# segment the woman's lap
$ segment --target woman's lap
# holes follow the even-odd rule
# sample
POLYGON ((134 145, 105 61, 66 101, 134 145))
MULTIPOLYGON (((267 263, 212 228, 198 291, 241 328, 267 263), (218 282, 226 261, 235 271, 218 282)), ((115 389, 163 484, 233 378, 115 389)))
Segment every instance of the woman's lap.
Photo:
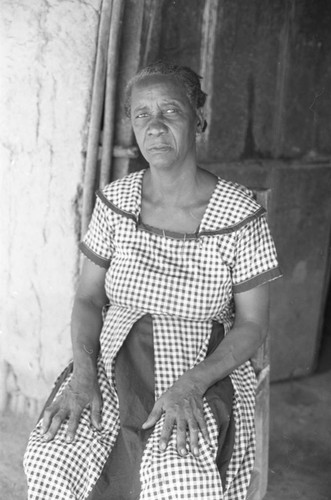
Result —
MULTIPOLYGON (((154 354, 151 316, 146 315, 133 326, 116 359, 115 368, 116 383, 119 401, 121 427, 114 446, 105 463, 100 476, 88 498, 90 500, 138 500, 140 493, 140 464, 146 443, 151 431, 142 431, 141 426, 146 419, 154 404, 154 354)), ((65 443, 64 429, 57 437, 54 443, 44 443, 40 438, 38 428, 33 432, 25 459, 26 474, 35 482, 41 482, 37 487, 41 489, 39 495, 30 498, 47 499, 51 488, 57 487, 47 477, 43 477, 42 469, 55 470, 59 489, 67 489, 67 496, 59 497, 69 499, 79 485, 71 479, 70 467, 77 468, 77 448, 81 458, 85 447, 87 455, 89 451, 86 440, 90 434, 91 441, 95 436, 87 418, 80 424, 85 426, 83 442, 85 446, 80 443, 80 436, 71 446, 65 443), (72 453, 62 452, 72 446, 72 453), (37 455, 39 459, 39 465, 35 463, 37 455)), ((224 485, 226 471, 231 458, 234 442, 234 424, 231 412, 233 391, 230 379, 225 378, 207 391, 206 398, 213 413, 219 429, 219 452, 217 456, 217 466, 224 485)), ((210 344, 209 353, 215 348, 221 339, 220 325, 214 325, 210 344)), ((81 464, 80 474, 89 473, 81 464)), ((71 371, 68 367, 67 374, 71 371)))

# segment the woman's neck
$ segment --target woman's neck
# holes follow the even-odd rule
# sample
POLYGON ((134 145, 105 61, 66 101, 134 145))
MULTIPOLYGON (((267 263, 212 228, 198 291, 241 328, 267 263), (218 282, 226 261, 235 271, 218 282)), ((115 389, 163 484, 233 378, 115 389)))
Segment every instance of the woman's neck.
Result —
POLYGON ((200 171, 196 166, 189 171, 182 171, 167 169, 161 169, 155 170, 151 168, 146 172, 144 182, 144 191, 147 197, 152 201, 161 204, 170 202, 173 206, 185 204, 185 201, 194 199, 199 191, 202 180, 201 181, 200 171))
POLYGON ((179 173, 171 175, 169 171, 155 172, 151 169, 145 173, 143 181, 142 203, 141 208, 141 219, 144 224, 155 227, 160 229, 183 233, 192 233, 196 231, 202 219, 214 190, 217 183, 217 178, 212 174, 197 167, 197 170, 180 175, 179 173))

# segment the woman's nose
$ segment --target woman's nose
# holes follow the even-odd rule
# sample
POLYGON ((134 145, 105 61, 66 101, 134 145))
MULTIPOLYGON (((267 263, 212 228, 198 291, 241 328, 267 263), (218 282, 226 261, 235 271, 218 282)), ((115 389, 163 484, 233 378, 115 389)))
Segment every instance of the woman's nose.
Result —
POLYGON ((149 135, 160 135, 166 132, 167 131, 167 127, 163 120, 159 117, 154 117, 149 122, 147 131, 149 135))

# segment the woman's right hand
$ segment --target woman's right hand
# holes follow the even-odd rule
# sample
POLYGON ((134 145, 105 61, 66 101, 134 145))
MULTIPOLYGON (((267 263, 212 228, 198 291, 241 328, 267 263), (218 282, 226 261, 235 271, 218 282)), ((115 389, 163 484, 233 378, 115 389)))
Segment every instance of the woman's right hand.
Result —
POLYGON ((68 385, 60 396, 47 407, 44 412, 41 430, 43 437, 43 441, 47 442, 52 440, 65 420, 68 419, 68 426, 66 436, 66 442, 71 443, 74 439, 81 415, 84 409, 89 407, 91 412, 91 419, 92 425, 100 431, 101 425, 102 397, 96 375, 92 377, 87 377, 78 381, 74 374, 68 385))

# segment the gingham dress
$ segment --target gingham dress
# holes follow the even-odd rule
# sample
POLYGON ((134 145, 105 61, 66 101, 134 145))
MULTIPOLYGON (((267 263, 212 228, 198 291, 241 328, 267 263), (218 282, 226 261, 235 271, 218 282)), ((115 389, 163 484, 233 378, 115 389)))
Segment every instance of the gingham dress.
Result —
MULTIPOLYGON (((53 441, 44 444, 40 438, 40 422, 31 434, 25 457, 25 469, 28 480, 30 500, 85 500, 93 488, 114 445, 119 429, 119 410, 114 378, 114 363, 118 352, 135 322, 148 312, 153 318, 155 395, 156 399, 186 371, 205 358, 211 333, 213 320, 222 323, 227 333, 233 324, 233 294, 248 290, 280 276, 274 245, 266 222, 264 209, 256 203, 247 188, 219 179, 196 233, 184 235, 156 229, 142 224, 140 217, 143 170, 112 183, 99 193, 90 226, 81 246, 83 253, 95 263, 107 268, 105 286, 110 305, 103 326, 100 339, 101 350, 98 362, 98 375, 103 398, 102 431, 91 428, 89 410, 84 410, 74 444, 65 444, 66 423, 63 425, 53 441)), ((141 499, 164 500, 245 500, 254 460, 255 439, 254 428, 255 374, 249 361, 230 374, 234 390, 233 410, 235 425, 235 440, 233 453, 227 472, 224 491, 216 463, 218 428, 208 403, 204 402, 205 416, 211 439, 210 445, 199 435, 200 454, 197 458, 190 453, 185 457, 178 456, 174 431, 166 451, 161 453, 158 446, 163 418, 156 425, 146 445, 140 467, 141 499)))

